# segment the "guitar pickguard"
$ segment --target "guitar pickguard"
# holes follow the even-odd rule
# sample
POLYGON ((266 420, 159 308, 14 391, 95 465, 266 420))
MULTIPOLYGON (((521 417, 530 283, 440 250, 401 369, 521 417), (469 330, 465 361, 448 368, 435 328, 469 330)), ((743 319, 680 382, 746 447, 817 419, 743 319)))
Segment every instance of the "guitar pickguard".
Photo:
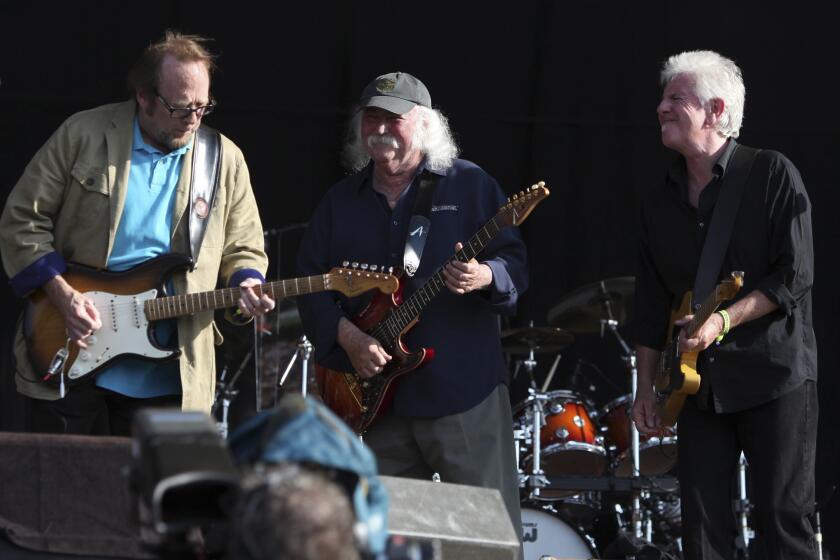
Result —
POLYGON ((150 340, 149 325, 144 313, 144 302, 155 298, 157 294, 156 288, 147 291, 131 295, 121 295, 100 291, 87 292, 83 294, 92 301, 99 313, 102 324, 102 328, 86 339, 87 349, 80 348, 76 359, 66 365, 67 376, 72 380, 79 379, 119 355, 130 354, 157 360, 168 358, 174 355, 178 351, 158 349, 150 340))

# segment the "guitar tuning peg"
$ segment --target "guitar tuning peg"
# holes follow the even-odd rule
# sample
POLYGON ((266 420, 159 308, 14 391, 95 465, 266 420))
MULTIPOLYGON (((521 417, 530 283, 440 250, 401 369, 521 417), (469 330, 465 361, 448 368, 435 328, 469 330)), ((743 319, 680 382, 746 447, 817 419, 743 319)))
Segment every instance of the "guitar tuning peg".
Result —
POLYGON ((545 186, 545 182, 543 181, 539 181, 537 184, 538 187, 543 187, 545 186))
POLYGON ((514 194, 511 199, 512 200, 516 200, 518 198, 518 194, 514 194))
POLYGON ((370 269, 372 272, 376 272, 378 268, 378 266, 374 264, 375 265, 370 265, 370 269))
POLYGON ((522 191, 520 191, 519 194, 520 197, 524 197, 524 192, 522 191))
POLYGON ((393 273, 394 267, 392 266, 388 268, 388 273, 391 274, 393 273))
POLYGON ((359 263, 357 262, 353 262, 352 264, 351 262, 351 267, 355 269, 357 269, 359 267, 359 263))
POLYGON ((368 267, 368 264, 366 263, 362 263, 360 266, 361 270, 366 271, 367 271, 368 267))
POLYGON ((347 267, 349 266, 350 262, 345 260, 345 261, 342 262, 342 266, 346 268, 347 267))

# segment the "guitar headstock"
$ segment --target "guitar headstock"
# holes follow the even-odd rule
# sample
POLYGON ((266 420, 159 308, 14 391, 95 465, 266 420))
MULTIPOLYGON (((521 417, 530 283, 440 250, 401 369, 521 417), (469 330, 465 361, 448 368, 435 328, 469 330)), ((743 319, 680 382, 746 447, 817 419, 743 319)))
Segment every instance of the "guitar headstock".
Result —
POLYGON ((527 189, 516 194, 509 198, 506 204, 502 206, 496 216, 497 223, 500 227, 505 226, 518 226, 524 221, 533 210, 537 204, 547 197, 550 193, 544 182, 540 181, 527 189))
POLYGON ((727 300, 733 299, 743 285, 744 271, 732 271, 730 277, 720 282, 716 288, 716 299, 718 303, 727 300))
POLYGON ((343 267, 335 267, 325 274, 325 285, 328 289, 338 291, 349 297, 354 297, 371 290, 376 289, 386 294, 394 293, 399 288, 399 281, 392 271, 376 265, 371 265, 345 262, 343 267))

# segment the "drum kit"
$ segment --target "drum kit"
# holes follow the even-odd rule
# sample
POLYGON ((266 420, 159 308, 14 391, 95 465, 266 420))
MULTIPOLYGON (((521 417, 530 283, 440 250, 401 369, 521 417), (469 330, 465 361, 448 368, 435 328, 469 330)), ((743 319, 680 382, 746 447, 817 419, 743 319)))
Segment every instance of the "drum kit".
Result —
POLYGON ((679 556, 680 512, 676 479, 668 475, 677 465, 677 435, 674 429, 665 429, 652 438, 639 433, 629 417, 637 383, 635 355, 617 329, 632 316, 634 280, 631 276, 601 281, 581 288, 566 296, 548 311, 548 327, 531 326, 504 331, 501 339, 503 350, 513 356, 525 356, 516 361, 515 377, 523 368, 530 381, 527 398, 513 406, 513 430, 522 500, 523 541, 526 560, 553 557, 591 558, 603 554, 611 557, 609 543, 620 538, 637 544, 636 553, 645 545, 662 553, 654 557, 679 556), (578 392, 574 387, 548 390, 560 360, 560 352, 574 344, 576 334, 600 332, 610 334, 616 340, 629 375, 629 392, 598 407, 589 394, 578 392), (538 355, 553 353, 557 356, 541 387, 537 386, 534 376, 538 355), (596 535, 595 526, 603 527, 605 518, 610 529, 603 535, 596 535))

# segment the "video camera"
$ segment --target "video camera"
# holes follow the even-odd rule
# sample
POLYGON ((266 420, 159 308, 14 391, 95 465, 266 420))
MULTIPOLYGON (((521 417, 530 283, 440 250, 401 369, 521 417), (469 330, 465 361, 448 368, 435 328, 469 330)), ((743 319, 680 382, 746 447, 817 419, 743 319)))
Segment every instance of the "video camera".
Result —
MULTIPOLYGON (((232 518, 243 492, 241 464, 257 475, 271 468, 272 461, 235 459, 210 416, 197 412, 185 412, 169 409, 145 409, 136 414, 133 427, 131 486, 144 544, 162 558, 226 557, 239 521, 232 518)), ((303 453, 299 436, 306 431, 309 446, 326 450, 325 441, 320 439, 327 428, 315 417, 297 414, 304 411, 323 413, 319 405, 297 400, 282 407, 285 415, 268 417, 252 426, 259 453, 303 453), (289 422, 291 418, 300 423, 296 427, 289 422), (287 447, 284 442, 293 438, 294 442, 287 447), (284 433, 279 427, 292 428, 284 433)), ((351 477, 333 464, 327 464, 327 454, 320 461, 313 458, 282 459, 287 463, 315 466, 346 492, 363 535, 384 529, 384 521, 371 524, 378 514, 387 514, 387 498, 361 493, 373 487, 385 493, 375 476, 375 461, 373 475, 362 480, 358 472, 351 477)), ((360 558, 367 560, 436 560, 441 557, 440 548, 433 543, 384 534, 378 551, 370 548, 369 543, 357 540, 360 558)), ((344 442, 351 446, 361 445, 356 437, 344 442)), ((239 440, 240 446, 248 447, 249 437, 239 440)), ((357 453, 368 451, 356 448, 357 453)))
POLYGON ((239 489, 240 472, 211 418, 205 414, 197 412, 185 412, 169 409, 144 409, 136 414, 133 425, 132 465, 130 479, 144 544, 165 557, 182 557, 203 546, 199 528, 208 526, 226 527, 230 510, 236 499, 239 489))

